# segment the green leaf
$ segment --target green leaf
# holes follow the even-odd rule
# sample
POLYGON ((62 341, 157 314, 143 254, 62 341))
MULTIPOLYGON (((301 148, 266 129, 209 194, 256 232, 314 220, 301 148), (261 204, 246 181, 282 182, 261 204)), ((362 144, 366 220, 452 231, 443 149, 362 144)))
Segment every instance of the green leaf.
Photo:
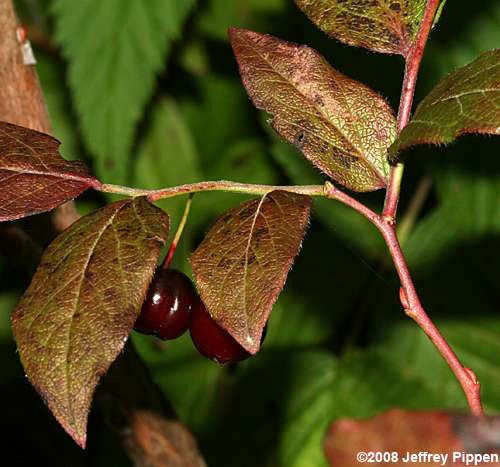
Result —
POLYGON ((320 345, 330 338, 332 322, 338 323, 336 315, 331 313, 329 322, 325 316, 317 312, 317 308, 292 283, 280 295, 273 307, 273 311, 267 324, 267 331, 264 350, 272 350, 297 351, 302 348, 309 348, 320 345))
POLYGON ((273 13, 285 15, 285 8, 288 0, 233 0, 228 2, 227 0, 211 0, 207 9, 200 16, 198 22, 198 26, 203 33, 211 38, 223 41, 227 41, 227 31, 228 25, 250 28, 259 26, 264 28, 266 25, 273 26, 269 17, 273 13))
POLYGON ((500 320, 494 315, 496 310, 492 309, 492 316, 488 318, 468 319, 461 321, 451 321, 441 326, 443 332, 447 337, 451 346, 460 356, 467 366, 473 369, 481 384, 482 397, 486 408, 496 412, 500 409, 500 395, 497 389, 497 382, 500 377, 500 365, 498 361, 498 356, 500 349, 498 338, 500 331, 500 320))
POLYGON ((313 164, 341 184, 356 191, 372 191, 386 186, 389 168, 386 157, 388 148, 396 136, 395 121, 392 111, 384 99, 364 85, 345 76, 332 68, 315 50, 283 41, 272 36, 231 28, 230 37, 235 55, 239 63, 241 76, 248 93, 257 107, 273 115, 272 127, 286 140, 296 145, 313 164))
POLYGON ((339 364, 337 376, 337 383, 334 388, 336 407, 335 418, 347 417, 364 418, 370 417, 391 407, 402 407, 410 409, 433 408, 439 408, 442 402, 439 397, 427 390, 424 385, 407 370, 403 361, 397 359, 395 355, 385 350, 371 349, 365 352, 353 352, 346 355, 339 364))
POLYGON ((446 144, 451 142, 462 134, 469 133, 500 134, 500 48, 483 54, 470 64, 455 71, 439 82, 427 97, 420 103, 408 125, 404 129, 391 149, 391 157, 395 158, 397 150, 402 150, 417 144, 446 144))
POLYGON ((85 144, 90 152, 96 157, 96 173, 108 182, 123 183, 127 180, 130 161, 130 152, 135 133, 135 128, 154 87, 155 76, 163 67, 172 42, 179 37, 183 23, 195 0, 151 0, 146 2, 141 0, 108 0, 103 2, 99 0, 85 0, 74 2, 63 0, 53 0, 53 9, 56 25, 56 39, 69 63, 69 81, 80 120, 85 144))
MULTIPOLYGON (((406 57, 414 42, 422 20, 427 2, 426 0, 377 0, 373 1, 359 0, 295 0, 295 2, 318 28, 330 36, 350 45, 364 47, 370 50, 383 53, 402 55, 406 57)), ((438 9, 437 20, 446 1, 442 1, 438 9)))
POLYGON ((212 73, 198 80, 196 91, 199 95, 196 99, 190 98, 180 103, 183 113, 190 128, 198 149, 202 155, 201 161, 205 176, 212 178, 212 168, 220 163, 221 156, 228 148, 242 139, 254 138, 253 118, 252 109, 244 89, 237 78, 228 78, 212 73))
POLYGON ((491 4, 486 3, 479 16, 466 23, 463 30, 455 32, 447 42, 442 44, 432 41, 428 44, 428 58, 432 60, 434 68, 439 69, 440 77, 444 76, 459 67, 465 66, 472 61, 482 53, 495 48, 500 42, 500 3, 495 3, 491 4))
POLYGON ((0 221, 8 221, 51 210, 76 197, 90 187, 99 187, 99 183, 90 173, 83 163, 76 161, 65 161, 59 154, 59 141, 46 134, 8 123, 0 122, 0 221))
POLYGON ((433 269, 434 262, 439 260, 442 255, 461 243, 490 235, 498 235, 500 231, 500 214, 498 201, 500 197, 500 177, 484 176, 473 179, 470 173, 461 177, 456 174, 448 181, 443 173, 441 183, 447 186, 441 188, 441 203, 418 224, 405 245, 405 254, 412 267, 433 269))
POLYGON ((78 159, 81 155, 80 141, 74 116, 71 111, 71 103, 70 94, 66 87, 61 85, 65 79, 63 65, 55 59, 57 58, 41 51, 36 51, 37 65, 37 71, 41 84, 51 123, 54 129, 53 134, 57 139, 61 141, 60 152, 65 159, 72 160, 78 159))
POLYGON ((192 268, 201 297, 212 317, 246 349, 253 354, 259 350, 262 332, 271 311, 272 306, 281 290, 293 261, 299 250, 309 219, 311 199, 305 196, 275 190, 259 199, 251 200, 231 209, 218 219, 191 257, 192 268))
MULTIPOLYGON (((406 369, 406 373, 416 380, 427 392, 440 401, 441 407, 466 409, 467 406, 463 391, 447 365, 422 331, 412 323, 405 323, 393 327, 389 333, 384 345, 385 350, 393 353, 399 361, 406 369)), ((482 400, 487 410, 500 410, 500 399, 497 389, 497 381, 500 376, 500 367, 497 356, 499 351, 498 336, 500 329, 499 319, 479 317, 475 316, 474 319, 438 321, 437 325, 464 365, 473 369, 482 386, 482 400)))
POLYGON ((412 409, 434 407, 439 407, 439 399, 433 396, 422 386, 420 382, 406 373, 404 365, 400 363, 387 352, 369 350, 371 351, 351 353, 338 362, 326 354, 303 353, 301 357, 303 364, 295 375, 288 389, 290 396, 285 402, 287 410, 284 417, 286 424, 280 449, 282 465, 297 467, 321 466, 326 464, 323 449, 323 440, 329 422, 343 417, 366 418, 394 406, 400 406, 412 409))
POLYGON ((279 450, 281 465, 289 467, 319 467, 327 465, 323 450, 323 439, 329 423, 334 413, 335 405, 335 397, 333 389, 336 383, 336 360, 328 353, 309 352, 300 354, 296 359, 297 370, 294 374, 288 390, 289 398, 286 402, 286 411, 284 415, 285 428, 282 437, 279 450))
POLYGON ((58 421, 82 448, 86 442, 86 424, 93 393, 99 380, 121 351, 140 311, 148 286, 156 266, 158 256, 168 231, 168 216, 142 198, 113 203, 79 220, 55 239, 46 250, 29 287, 21 299, 13 315, 13 329, 22 362, 28 378, 43 398, 58 421))
POLYGON ((0 341, 11 339, 11 328, 10 323, 9 316, 12 310, 15 306, 19 296, 12 292, 0 292, 0 341))

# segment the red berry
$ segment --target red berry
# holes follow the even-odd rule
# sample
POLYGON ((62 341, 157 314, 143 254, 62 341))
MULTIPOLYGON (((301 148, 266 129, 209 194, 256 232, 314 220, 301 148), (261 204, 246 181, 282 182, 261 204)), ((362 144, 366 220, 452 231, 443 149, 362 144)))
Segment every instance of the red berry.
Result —
POLYGON ((252 355, 244 349, 236 340, 212 319, 200 298, 193 306, 191 315, 190 334, 193 342, 198 351, 203 355, 221 364, 241 361, 252 355))
POLYGON ((188 329, 191 310, 197 296, 191 281, 186 275, 179 271, 158 268, 150 286, 140 314, 135 326, 135 330, 147 334, 153 334, 164 340, 177 338, 188 329))

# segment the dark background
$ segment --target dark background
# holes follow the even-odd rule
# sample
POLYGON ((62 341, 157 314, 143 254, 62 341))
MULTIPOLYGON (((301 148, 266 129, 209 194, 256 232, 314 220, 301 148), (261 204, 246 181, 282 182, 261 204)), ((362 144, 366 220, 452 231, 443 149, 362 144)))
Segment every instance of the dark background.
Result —
MULTIPOLYGON (((262 352, 236 367, 221 368, 197 354, 188 335, 165 345, 135 334, 131 337, 155 379, 181 418, 196 435, 209 465, 220 467, 272 466, 313 467, 325 465, 320 446, 328 422, 342 416, 369 417, 389 407, 465 409, 465 402, 459 386, 423 333, 403 314, 397 296, 399 286, 375 229, 357 214, 333 202, 315 201, 313 219, 301 252, 273 312, 262 352)), ((80 2, 96 7, 84 9, 79 2, 20 0, 15 5, 31 35, 39 64, 38 69, 57 137, 62 140, 64 157, 84 159, 103 181, 153 188, 200 180, 227 179, 246 182, 302 184, 321 182, 324 177, 306 164, 294 148, 279 141, 266 124, 266 117, 253 108, 240 82, 226 34, 227 27, 233 24, 315 47, 339 70, 374 87, 397 109, 403 66, 403 58, 375 54, 327 39, 289 0, 212 0, 164 2, 165 13, 179 30, 170 36, 167 50, 160 50, 159 72, 149 72, 147 60, 130 49, 125 62, 112 63, 106 85, 88 89, 92 74, 70 68, 80 61, 98 66, 127 34, 126 4, 116 0, 80 2), (128 126, 102 114, 106 104, 133 122, 128 126), (64 32, 73 22, 91 30, 91 39, 81 33, 72 38, 64 32), (96 48, 95 42, 106 36, 109 27, 113 39, 96 48), (97 105, 78 104, 79 91, 97 105), (134 93, 141 88, 144 96, 134 104, 134 93), (107 139, 119 141, 113 148, 107 139)), ((404 247, 424 305, 467 366, 473 368, 483 385, 484 404, 488 414, 500 409, 500 274, 500 173, 498 142, 492 137, 466 136, 447 148, 423 147, 410 150, 399 212, 403 219, 417 190, 429 185, 413 226, 404 239, 404 247)), ((55 422, 23 375, 10 331, 9 316, 30 279, 36 258, 31 247, 0 257, 0 369, 2 456, 13 459, 11 465, 129 465, 115 438, 101 423, 92 421, 89 448, 83 455, 55 422)), ((494 0, 471 2, 449 1, 427 47, 416 95, 417 102, 448 72, 473 60, 480 52, 500 45, 500 4, 494 0)), ((187 258, 215 216, 246 197, 216 193, 196 195, 186 234, 175 258, 175 266, 190 274, 187 258)), ((22 229, 38 248, 48 242, 36 221, 24 220, 22 229)), ((102 195, 87 193, 76 204, 82 215, 106 203, 102 195)), ((176 226, 185 200, 162 202, 176 226)), ((377 210, 383 204, 383 192, 358 196, 377 210)), ((155 28, 136 29, 138 37, 157 34, 155 28)))

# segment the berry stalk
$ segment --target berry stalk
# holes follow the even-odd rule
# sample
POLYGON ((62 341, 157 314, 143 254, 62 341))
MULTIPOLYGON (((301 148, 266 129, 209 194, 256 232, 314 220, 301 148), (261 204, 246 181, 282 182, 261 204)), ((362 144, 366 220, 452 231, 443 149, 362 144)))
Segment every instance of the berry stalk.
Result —
POLYGON ((190 193, 187 200, 182 217, 174 237, 162 265, 162 269, 166 270, 170 267, 174 254, 183 232, 188 218, 194 195, 193 193, 190 193))

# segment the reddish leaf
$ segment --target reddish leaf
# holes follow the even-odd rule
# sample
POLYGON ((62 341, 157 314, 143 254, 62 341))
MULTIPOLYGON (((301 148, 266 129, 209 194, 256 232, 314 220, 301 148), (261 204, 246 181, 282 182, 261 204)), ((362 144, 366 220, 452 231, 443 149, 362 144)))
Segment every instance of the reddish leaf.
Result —
MULTIPOLYGON (((370 50, 383 53, 407 55, 414 41, 420 27, 427 0, 332 0, 294 0, 297 4, 317 27, 330 36, 350 45, 364 47, 370 50)), ((440 3, 439 13, 444 5, 445 0, 440 3)))
POLYGON ((47 249, 29 287, 21 299, 13 315, 13 328, 23 365, 28 378, 46 402, 56 418, 79 445, 85 446, 87 418, 94 390, 99 380, 121 351, 138 315, 157 262, 160 249, 165 242, 168 230, 168 216, 142 198, 115 202, 82 218, 56 238, 47 249))
POLYGON ((63 160, 58 151, 59 141, 46 134, 8 123, 0 122, 0 221, 7 221, 51 210, 67 201, 76 197, 88 188, 93 187, 99 187, 100 183, 95 179, 81 162, 74 162, 63 160))
POLYGON ((448 144, 464 133, 479 133, 500 134, 500 49, 482 53, 475 61, 463 67, 458 69, 442 80, 418 106, 409 124, 405 127, 397 141, 391 149, 391 154, 395 155, 397 149, 401 150, 417 144, 448 144))
POLYGON ((245 30, 232 28, 230 32, 230 38, 240 69, 241 76, 248 93, 257 107, 273 115, 272 125, 283 138, 296 145, 313 164, 341 184, 356 191, 372 191, 386 186, 389 169, 387 161, 387 149, 396 138, 396 123, 392 111, 384 99, 364 85, 347 77, 330 67, 326 60, 313 49, 283 41, 274 37, 245 30))
POLYGON ((282 289, 294 258, 298 252, 308 224, 311 202, 309 197, 281 191, 274 191, 260 198, 249 201, 229 210, 217 220, 191 258, 192 267, 200 294, 211 316, 249 352, 256 353, 259 349, 262 332, 274 302, 282 289))
POLYGON ((471 416, 457 416, 449 413, 433 411, 413 412, 398 409, 394 409, 368 420, 345 419, 336 421, 330 426, 325 441, 325 454, 331 466, 354 467, 364 462, 379 465, 389 465, 399 467, 416 464, 423 464, 431 466, 451 465, 456 466, 474 465, 474 457, 480 452, 488 465, 500 466, 494 457, 487 459, 486 455, 498 455, 499 451, 493 440, 498 439, 500 418, 494 417, 483 421, 471 416), (386 454, 387 459, 374 459, 370 461, 370 457, 356 458, 359 455, 373 453, 386 454))

